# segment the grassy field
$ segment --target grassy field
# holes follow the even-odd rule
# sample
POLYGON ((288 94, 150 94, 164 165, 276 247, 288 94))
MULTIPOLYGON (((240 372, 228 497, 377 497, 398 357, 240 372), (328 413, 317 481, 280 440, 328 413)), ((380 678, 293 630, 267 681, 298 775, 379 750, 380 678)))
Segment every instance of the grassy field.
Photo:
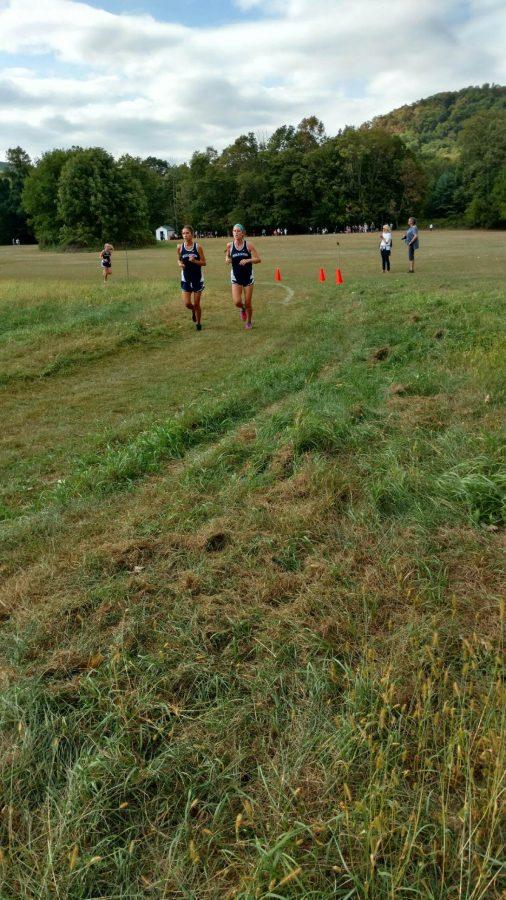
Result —
POLYGON ((408 275, 405 247, 395 235, 391 275, 381 275, 377 235, 340 236, 344 285, 334 286, 335 236, 256 239, 264 263, 256 268, 254 330, 246 333, 229 296, 222 241, 203 241, 208 259, 202 333, 196 333, 180 299, 174 244, 131 253, 114 253, 112 282, 104 288, 96 254, 44 254, 32 247, 0 247, 1 527, 0 656, 0 898, 133 898, 238 898, 422 898, 472 900, 503 897, 505 701, 501 672, 504 617, 504 542, 506 472, 504 464, 504 233, 422 233, 415 276, 408 275), (318 283, 318 267, 326 266, 329 281, 318 283), (284 282, 274 283, 274 267, 280 266, 284 282))

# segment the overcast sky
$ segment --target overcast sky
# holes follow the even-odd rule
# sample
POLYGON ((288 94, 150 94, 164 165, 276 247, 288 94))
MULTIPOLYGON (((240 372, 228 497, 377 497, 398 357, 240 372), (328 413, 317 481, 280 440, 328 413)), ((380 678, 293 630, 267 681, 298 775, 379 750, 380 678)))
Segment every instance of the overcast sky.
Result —
POLYGON ((323 120, 329 134, 430 94, 490 82, 506 84, 506 19, 503 0, 284 0, 125 0, 95 0, 85 3, 68 0, 0 0, 0 160, 8 147, 20 145, 34 157, 53 147, 102 146, 114 154, 154 155, 177 162, 189 158, 193 151, 211 145, 220 150, 242 133, 252 131, 264 138, 281 124, 297 124, 303 116, 315 114, 323 120))

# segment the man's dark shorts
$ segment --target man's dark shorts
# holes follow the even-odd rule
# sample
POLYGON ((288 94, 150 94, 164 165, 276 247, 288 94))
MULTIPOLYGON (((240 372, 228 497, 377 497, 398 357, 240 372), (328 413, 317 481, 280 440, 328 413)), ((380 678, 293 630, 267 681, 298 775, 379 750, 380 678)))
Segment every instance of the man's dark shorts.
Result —
POLYGON ((415 250, 413 246, 414 245, 409 245, 408 250, 408 257, 409 261, 414 261, 415 255, 415 250))

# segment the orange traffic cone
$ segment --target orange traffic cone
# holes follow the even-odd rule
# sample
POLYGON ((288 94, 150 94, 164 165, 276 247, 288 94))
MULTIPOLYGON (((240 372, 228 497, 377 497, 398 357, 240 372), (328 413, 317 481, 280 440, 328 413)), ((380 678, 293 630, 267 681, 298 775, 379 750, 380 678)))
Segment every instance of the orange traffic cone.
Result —
POLYGON ((336 285, 338 285, 343 284, 343 280, 342 275, 340 268, 337 268, 335 274, 335 281, 336 285))
POLYGON ((325 270, 324 268, 320 268, 319 273, 319 281, 322 283, 326 281, 326 275, 325 270))
POLYGON ((282 280, 281 273, 279 268, 276 268, 275 273, 275 281, 279 282, 282 280))

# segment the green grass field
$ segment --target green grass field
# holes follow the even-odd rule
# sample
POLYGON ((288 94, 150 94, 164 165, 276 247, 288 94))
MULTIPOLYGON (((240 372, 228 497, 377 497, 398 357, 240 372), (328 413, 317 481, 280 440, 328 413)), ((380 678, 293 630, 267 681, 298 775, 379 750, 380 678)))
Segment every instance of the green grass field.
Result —
POLYGON ((377 235, 339 236, 344 285, 335 287, 336 236, 255 239, 264 263, 256 268, 254 331, 246 333, 230 298, 223 240, 203 241, 208 259, 202 333, 196 333, 180 301, 174 244, 130 253, 115 252, 111 284, 102 286, 97 254, 45 254, 32 247, 0 247, 0 390, 2 394, 0 616, 0 898, 186 898, 379 898, 479 900, 504 897, 504 690, 501 673, 504 617, 504 542, 506 470, 504 463, 504 233, 423 232, 415 276, 408 275, 405 247, 395 234, 391 275, 381 275, 377 235), (327 284, 317 282, 320 265, 327 267, 327 284))

